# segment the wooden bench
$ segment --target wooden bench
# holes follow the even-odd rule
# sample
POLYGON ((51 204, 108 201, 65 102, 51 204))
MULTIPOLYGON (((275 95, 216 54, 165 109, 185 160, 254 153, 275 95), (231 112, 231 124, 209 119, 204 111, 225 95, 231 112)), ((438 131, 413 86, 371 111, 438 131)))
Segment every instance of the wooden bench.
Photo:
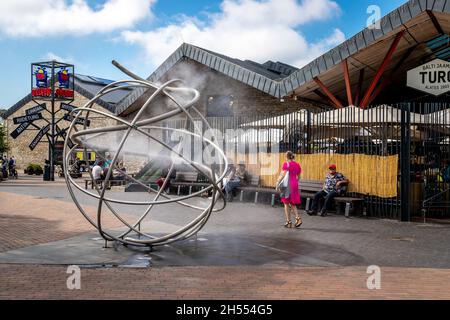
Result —
POLYGON ((180 195, 180 191, 181 187, 189 187, 189 194, 192 194, 192 188, 195 187, 203 187, 211 185, 208 183, 202 182, 198 182, 198 176, 199 176, 198 172, 176 172, 176 177, 170 181, 170 186, 177 187, 177 195, 180 195))
POLYGON ((241 186, 236 188, 236 190, 240 191, 240 199, 241 203, 243 200, 243 196, 245 191, 250 192, 255 192, 254 204, 255 203, 257 203, 258 199, 259 193, 270 193, 271 195, 271 206, 273 207, 275 204, 275 195, 279 193, 274 188, 262 187, 260 185, 260 177, 258 176, 250 176, 250 181, 248 185, 246 186, 241 186))
MULTIPOLYGON (((275 206, 275 196, 280 193, 274 188, 260 187, 260 176, 252 176, 248 186, 241 186, 235 189, 240 191, 240 201, 243 201, 244 192, 255 192, 254 203, 257 203, 259 193, 271 193, 271 205, 275 206)), ((311 201, 315 194, 323 188, 323 182, 314 180, 305 180, 299 179, 299 188, 301 197, 306 198, 306 203, 305 210, 309 210, 311 205, 311 201)), ((345 203, 345 209, 344 213, 346 217, 349 217, 351 212, 361 212, 364 199, 362 198, 343 196, 338 196, 333 199, 336 205, 336 210, 339 215, 341 212, 341 203, 345 203)))
MULTIPOLYGON (((94 188, 95 183, 99 188, 103 188, 104 180, 99 180, 95 181, 91 179, 86 179, 84 180, 85 184, 85 189, 89 189, 88 188, 89 183, 91 185, 91 189, 95 189, 94 188)), ((119 186, 126 185, 126 180, 109 180, 108 183, 108 188, 111 188, 111 186, 119 186)))
MULTIPOLYGON (((306 198, 305 210, 309 210, 311 205, 311 201, 315 194, 323 189, 323 181, 311 180, 299 180, 299 186, 301 197, 306 198)), ((344 212, 346 217, 350 217, 349 216, 351 212, 362 212, 362 206, 364 202, 363 198, 352 197, 342 196, 338 196, 333 199, 336 205, 336 210, 338 214, 341 213, 341 203, 345 203, 345 210, 344 212)))

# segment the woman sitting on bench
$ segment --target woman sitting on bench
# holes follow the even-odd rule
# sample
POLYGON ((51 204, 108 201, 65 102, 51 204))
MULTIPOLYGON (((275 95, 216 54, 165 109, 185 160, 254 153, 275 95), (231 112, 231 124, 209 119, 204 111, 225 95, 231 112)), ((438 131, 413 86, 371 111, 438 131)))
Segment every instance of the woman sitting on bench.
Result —
POLYGON ((226 182, 224 188, 226 195, 227 201, 232 202, 233 198, 233 190, 239 187, 246 182, 247 178, 247 173, 245 168, 245 164, 241 163, 240 162, 238 170, 235 166, 231 166, 231 170, 228 176, 224 180, 226 179, 226 182))

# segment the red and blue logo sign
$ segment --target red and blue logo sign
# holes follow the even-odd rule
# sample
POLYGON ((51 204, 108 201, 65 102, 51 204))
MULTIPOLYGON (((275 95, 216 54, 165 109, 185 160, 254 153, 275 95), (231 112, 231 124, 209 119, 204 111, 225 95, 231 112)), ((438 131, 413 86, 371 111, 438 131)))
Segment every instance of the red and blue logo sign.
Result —
POLYGON ((69 88, 70 79, 70 75, 69 71, 65 68, 63 69, 62 69, 57 73, 59 85, 62 88, 69 88))
POLYGON ((38 67, 34 74, 35 74, 36 86, 36 87, 41 88, 47 88, 48 86, 48 77, 46 69, 41 67, 38 67))

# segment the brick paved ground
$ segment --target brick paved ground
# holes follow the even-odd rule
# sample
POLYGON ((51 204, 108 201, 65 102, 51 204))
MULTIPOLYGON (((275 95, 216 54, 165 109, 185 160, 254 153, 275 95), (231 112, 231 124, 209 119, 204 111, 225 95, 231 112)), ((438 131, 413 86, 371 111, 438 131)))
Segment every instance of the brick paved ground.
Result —
POLYGON ((437 269, 403 268, 381 268, 381 290, 368 290, 366 286, 368 275, 365 268, 357 267, 334 268, 298 267, 247 267, 243 266, 229 267, 169 267, 145 269, 114 268, 104 269, 81 269, 81 290, 67 290, 66 283, 68 275, 64 266, 0 265, 0 299, 7 299, 139 299, 271 299, 450 299, 450 270, 437 269))
MULTIPOLYGON (((325 220, 305 217, 306 227, 298 232, 277 227, 269 230, 263 228, 269 222, 274 224, 271 208, 261 211, 261 207, 249 207, 247 214, 256 209, 260 219, 251 221, 244 220, 229 213, 216 216, 210 229, 223 238, 211 239, 204 245, 198 246, 209 248, 221 240, 237 255, 249 255, 248 250, 255 250, 253 245, 246 251, 235 251, 250 238, 259 243, 259 247, 268 248, 260 252, 260 261, 251 266, 236 262, 241 260, 236 258, 231 266, 225 259, 234 259, 223 254, 222 261, 202 260, 202 266, 186 266, 186 256, 190 265, 210 254, 190 247, 183 251, 183 247, 161 249, 152 257, 164 260, 164 256, 176 249, 182 252, 181 266, 168 266, 156 260, 151 268, 82 268, 81 273, 81 290, 68 290, 66 286, 67 276, 65 265, 0 264, 0 299, 245 299, 450 299, 450 270, 446 266, 448 251, 439 249, 443 242, 448 243, 446 229, 432 227, 425 229, 412 225, 360 220, 345 220, 340 217, 325 220), (368 290, 366 286, 367 277, 366 265, 380 262, 381 267, 381 290, 368 290), (299 257, 301 263, 306 256, 310 264, 333 261, 340 266, 320 267, 303 267, 296 265, 287 265, 285 260, 280 259, 283 255, 299 257), (379 232, 413 235, 415 241, 391 241, 379 232), (410 262, 417 263, 411 256, 421 257, 418 266, 424 265, 424 259, 430 262, 431 268, 408 268, 410 262), (358 266, 346 264, 355 252, 361 255, 358 266), (384 267, 382 261, 373 257, 392 255, 392 260, 388 259, 389 265, 384 267), (363 253, 381 246, 384 251, 381 255, 375 250, 366 259, 363 253), (288 239, 286 252, 278 249, 288 239), (324 246, 327 242, 334 243, 333 247, 324 246), (228 234, 223 233, 225 229, 235 232, 228 234), (321 254, 314 259, 316 251, 321 254), (346 238, 353 239, 351 245, 346 238)), ((92 232, 93 228, 80 214, 73 203, 46 198, 42 196, 11 193, 12 188, 0 193, 0 251, 4 251, 69 238, 76 235, 92 232)), ((48 190, 48 197, 55 197, 54 190, 65 187, 60 183, 46 189, 44 184, 38 191, 48 190)), ((113 218, 109 223, 109 227, 119 226, 113 218)), ((242 209, 244 205, 236 205, 229 210, 242 209)), ((213 238, 213 234, 206 235, 213 238)))
MULTIPOLYGON (((2 252, 37 244, 50 242, 69 238, 90 231, 95 230, 91 224, 81 215, 75 205, 70 203, 56 200, 49 200, 44 198, 0 192, 0 201, 1 205, 0 210, 0 252, 2 252)), ((113 228, 123 225, 118 220, 106 215, 104 228, 113 228)), ((91 218, 95 217, 96 208, 88 207, 88 212, 91 218)))

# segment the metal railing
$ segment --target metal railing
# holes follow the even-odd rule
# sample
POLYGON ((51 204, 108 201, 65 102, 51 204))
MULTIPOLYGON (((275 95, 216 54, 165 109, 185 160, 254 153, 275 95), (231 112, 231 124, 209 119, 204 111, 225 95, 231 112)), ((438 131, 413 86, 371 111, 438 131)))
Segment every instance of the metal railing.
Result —
MULTIPOLYGON (((222 133, 226 141, 226 130, 242 130, 240 134, 230 138, 246 152, 260 152, 261 145, 270 141, 275 142, 278 152, 290 150, 298 154, 312 154, 316 153, 335 154, 361 154, 379 156, 398 155, 398 168, 397 196, 392 198, 382 198, 368 194, 361 195, 365 198, 367 215, 383 218, 410 220, 410 214, 420 216, 423 207, 432 203, 429 199, 437 194, 424 189, 425 182, 432 183, 446 161, 450 161, 450 109, 447 103, 401 103, 397 104, 372 106, 364 110, 356 107, 349 107, 328 111, 315 113, 304 108, 293 113, 268 116, 258 114, 243 116, 206 118, 212 127, 222 133)), ((186 124, 184 120, 165 121, 166 127, 181 128, 186 124)), ((368 178, 379 173, 367 172, 368 178)), ((227 144, 223 148, 227 153, 227 144)))

